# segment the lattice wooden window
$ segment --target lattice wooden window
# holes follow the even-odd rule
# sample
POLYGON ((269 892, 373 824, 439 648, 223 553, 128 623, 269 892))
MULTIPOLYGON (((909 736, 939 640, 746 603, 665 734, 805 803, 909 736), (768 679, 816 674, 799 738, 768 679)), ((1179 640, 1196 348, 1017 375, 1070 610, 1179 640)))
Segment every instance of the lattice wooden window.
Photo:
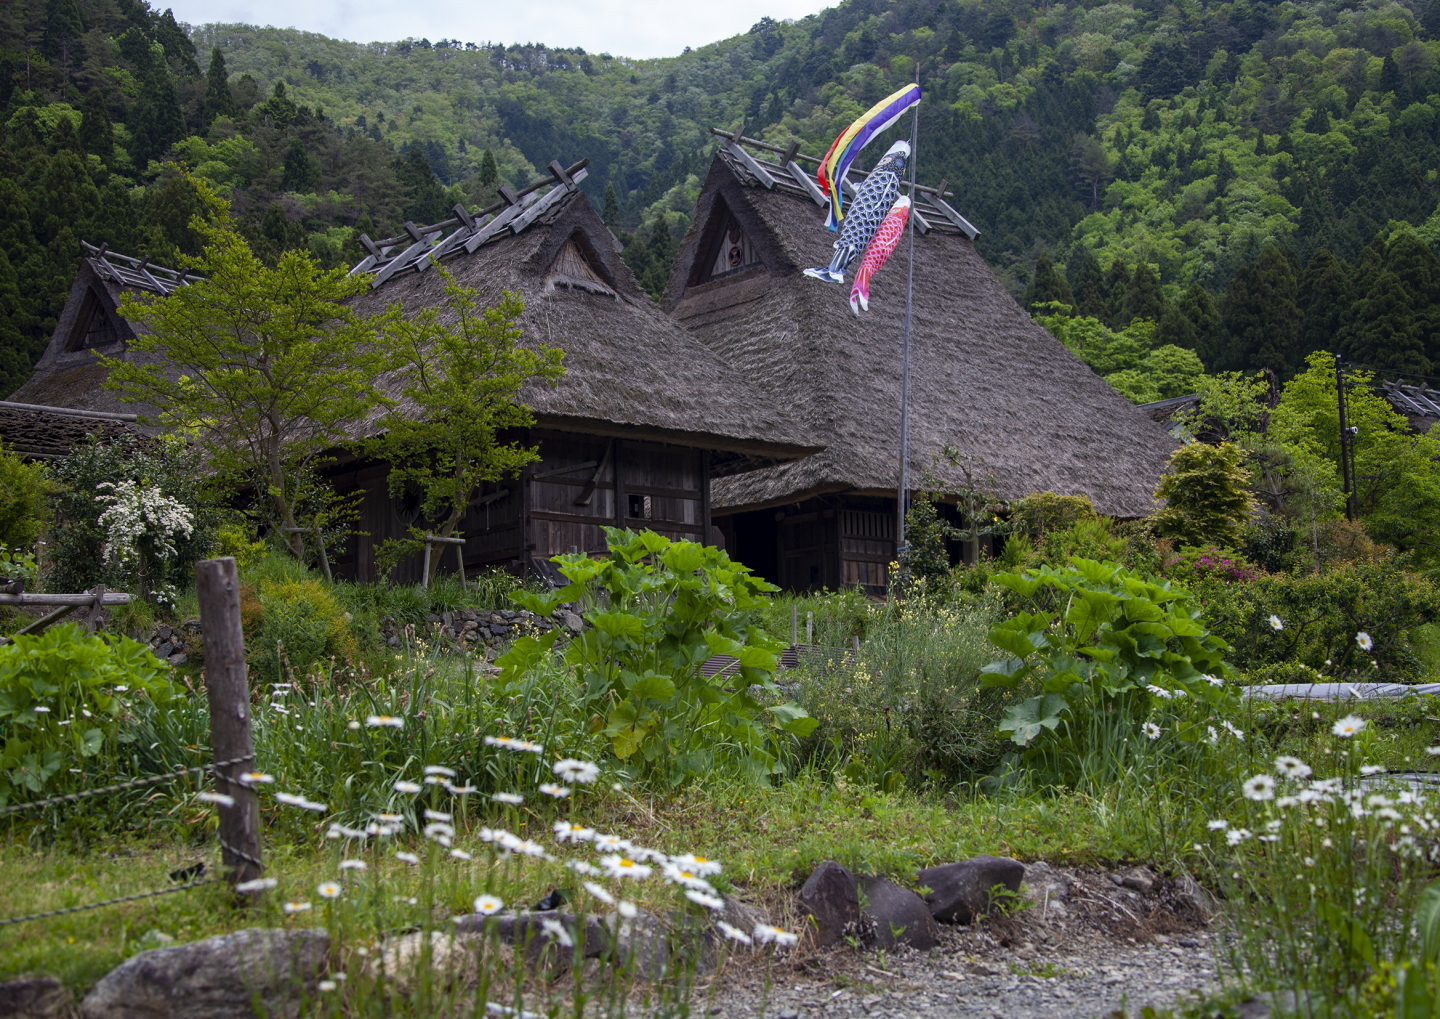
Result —
POLYGON ((72 352, 88 349, 107 347, 119 342, 122 338, 115 322, 94 290, 88 290, 65 350, 72 352))

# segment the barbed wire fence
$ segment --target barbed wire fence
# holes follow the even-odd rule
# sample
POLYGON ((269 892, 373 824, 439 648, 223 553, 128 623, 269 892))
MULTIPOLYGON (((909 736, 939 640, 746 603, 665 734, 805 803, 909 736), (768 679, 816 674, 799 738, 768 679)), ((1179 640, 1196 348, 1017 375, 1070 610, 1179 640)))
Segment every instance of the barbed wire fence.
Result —
MULTIPOLYGON (((212 762, 71 793, 0 807, 0 818, 120 793, 194 776, 209 775, 218 787, 212 798, 220 818, 217 839, 222 858, 221 876, 199 877, 171 887, 112 898, 91 903, 1 919, 3 927, 175 894, 226 881, 241 894, 263 874, 258 805, 254 782, 246 779, 255 761, 236 563, 232 557, 197 562, 195 569, 205 647, 205 683, 210 712, 212 762)), ((94 604, 94 610, 117 599, 100 588, 75 606, 94 604)))

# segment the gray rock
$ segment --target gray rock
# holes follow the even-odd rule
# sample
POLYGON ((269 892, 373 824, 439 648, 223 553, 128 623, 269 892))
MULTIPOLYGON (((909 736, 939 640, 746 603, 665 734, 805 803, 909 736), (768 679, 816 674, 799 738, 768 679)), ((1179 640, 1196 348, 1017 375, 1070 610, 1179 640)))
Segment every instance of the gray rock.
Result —
POLYGON ((568 629, 577 633, 583 631, 584 627, 584 621, 581 616, 573 612, 560 610, 558 614, 561 622, 568 629))
POLYGON ((157 625, 156 636, 162 641, 167 641, 171 639, 173 632, 171 627, 164 624, 157 625))
POLYGON ((34 975, 0 983, 0 1019, 52 1019, 62 1014, 71 1001, 69 992, 58 979, 52 976, 34 975))
POLYGON ((154 652, 157 658, 168 659, 175 649, 172 643, 167 640, 158 645, 154 652))
POLYGON ((184 653, 176 653, 168 658, 168 664, 172 666, 177 666, 185 664, 188 660, 188 656, 184 653))
POLYGON ((1157 876, 1147 867, 1143 865, 1112 873, 1111 878, 1115 884, 1145 894, 1150 893, 1158 880, 1157 876))
POLYGON ((882 877, 870 876, 860 878, 859 887, 865 898, 862 915, 873 924, 873 934, 876 944, 888 950, 901 943, 920 950, 934 949, 939 943, 939 929, 926 904, 916 893, 882 877))
POLYGON ((1013 859, 982 855, 969 860, 925 869, 917 873, 917 883, 931 890, 924 897, 935 919, 945 922, 969 923, 978 916, 987 913, 993 904, 992 889, 1001 886, 1017 894, 1025 874, 1025 866, 1013 859))
POLYGON ((196 942, 138 953, 105 976, 81 1003, 83 1019, 254 1019, 257 1002, 269 1016, 296 1016, 302 995, 312 995, 329 953, 329 936, 323 929, 295 930, 249 929, 196 942))
POLYGON ((856 929, 860 916, 856 876, 843 866, 835 861, 827 861, 820 864, 805 883, 800 892, 801 907, 810 915, 816 947, 824 948, 838 943, 845 934, 856 929))
POLYGON ((637 910, 636 916, 627 918, 616 912, 608 913, 601 922, 614 946, 615 963, 623 967, 632 967, 636 975, 653 979, 661 978, 668 968, 671 952, 669 933, 659 917, 644 910, 637 910))

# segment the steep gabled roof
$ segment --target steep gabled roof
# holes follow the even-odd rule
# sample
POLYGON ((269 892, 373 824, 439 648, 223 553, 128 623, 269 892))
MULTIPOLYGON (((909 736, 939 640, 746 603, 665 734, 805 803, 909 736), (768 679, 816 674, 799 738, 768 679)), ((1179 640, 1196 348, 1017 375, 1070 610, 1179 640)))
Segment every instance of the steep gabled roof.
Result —
POLYGON ((498 210, 493 218, 459 217, 431 226, 406 225, 408 237, 372 242, 376 251, 354 270, 374 274, 373 289, 355 300, 359 309, 372 312, 398 300, 408 312, 444 305, 443 280, 428 264, 433 255, 464 285, 475 288, 483 305, 495 302, 506 289, 520 292, 527 306, 521 324, 530 341, 564 349, 566 372, 556 387, 530 385, 521 394, 541 426, 669 442, 723 451, 711 464, 718 475, 801 457, 817 449, 776 404, 765 398, 709 348, 679 326, 650 301, 620 257, 619 246, 584 194, 570 183, 582 166, 566 172, 552 163, 552 187, 498 210))
POLYGON ((151 361, 151 355, 137 355, 129 350, 129 342, 137 337, 137 326, 121 316, 117 310, 122 293, 129 289, 164 294, 186 284, 186 275, 139 259, 107 251, 81 241, 90 254, 83 260, 45 352, 36 364, 31 377, 9 397, 18 403, 122 414, 153 413, 153 408, 124 403, 117 392, 103 388, 108 374, 97 354, 125 360, 142 356, 151 361))
MULTIPOLYGON (((856 318, 847 302, 850 289, 802 276, 803 268, 828 264, 834 235, 827 232, 812 180, 793 163, 762 163, 732 141, 713 160, 661 306, 727 362, 796 415, 810 440, 827 448, 815 456, 719 482, 713 489, 717 508, 756 509, 837 491, 892 493, 898 484, 901 357, 907 262, 905 239, 871 285, 871 312, 856 318), (713 274, 715 233, 733 216, 759 263, 718 277, 713 274)), ((1103 514, 1140 517, 1154 509, 1152 494, 1175 441, 1036 323, 1018 306, 973 247, 974 229, 952 210, 924 195, 915 202, 925 232, 917 231, 910 431, 913 486, 934 453, 950 442, 974 458, 979 475, 993 473, 1002 496, 1013 499, 1040 490, 1088 494, 1103 514)), ((957 487, 964 479, 953 470, 940 476, 957 487)))

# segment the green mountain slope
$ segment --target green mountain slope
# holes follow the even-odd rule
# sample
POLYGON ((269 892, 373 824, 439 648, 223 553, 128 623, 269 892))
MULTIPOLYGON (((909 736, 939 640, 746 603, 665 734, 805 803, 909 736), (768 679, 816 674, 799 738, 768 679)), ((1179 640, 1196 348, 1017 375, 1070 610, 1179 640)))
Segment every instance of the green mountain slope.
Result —
POLYGON ((981 228, 980 249, 1019 298, 1063 301, 1119 331, 1137 317, 1155 319, 1154 344, 1193 348, 1209 369, 1267 367, 1288 375, 1317 344, 1396 371, 1440 372, 1439 162, 1440 0, 1422 8, 1387 2, 1041 4, 1019 0, 852 0, 790 24, 763 20, 748 33, 668 59, 642 61, 540 46, 487 47, 451 40, 358 45, 300 32, 221 24, 182 31, 138 0, 14 0, 0 11, 0 187, 12 188, 0 224, 0 388, 22 376, 62 299, 80 234, 161 258, 186 246, 183 182, 163 165, 177 159, 225 189, 256 244, 269 251, 305 244, 327 263, 358 256, 357 233, 392 233, 406 219, 440 219, 454 201, 489 202, 499 183, 526 184, 549 159, 592 159, 587 189, 627 245, 626 258, 657 293, 713 148, 712 125, 820 152, 852 117, 917 74, 925 89, 918 157, 923 182, 949 181, 958 208, 981 228), (57 207, 53 196, 73 192, 79 204, 57 207))

